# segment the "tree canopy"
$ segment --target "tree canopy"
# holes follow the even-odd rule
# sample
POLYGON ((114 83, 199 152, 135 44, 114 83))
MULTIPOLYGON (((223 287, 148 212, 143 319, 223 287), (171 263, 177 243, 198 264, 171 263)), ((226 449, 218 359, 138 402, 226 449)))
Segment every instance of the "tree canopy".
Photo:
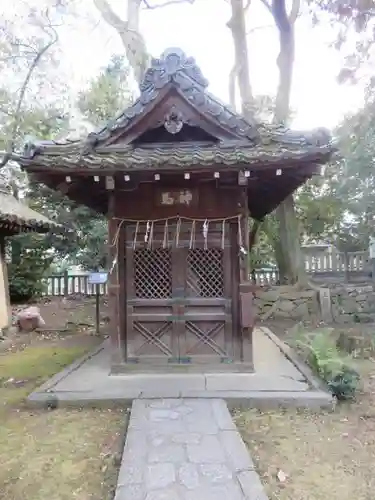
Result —
MULTIPOLYGON (((153 10, 175 2, 124 0, 123 6, 127 8, 127 17, 116 12, 110 0, 94 0, 93 6, 105 22, 115 30, 123 44, 124 54, 114 54, 106 66, 72 97, 68 82, 57 64, 62 52, 59 38, 62 28, 77 14, 73 2, 45 0, 28 4, 22 2, 22 14, 11 14, 0 21, 0 67, 4 76, 0 86, 0 160, 12 177, 12 186, 16 196, 26 196, 31 206, 73 231, 70 238, 55 233, 43 239, 44 250, 49 252, 52 247, 58 259, 80 264, 93 270, 105 266, 106 222, 103 217, 73 203, 62 195, 25 177, 15 164, 9 161, 11 151, 20 147, 27 136, 48 139, 66 136, 72 133, 77 120, 86 130, 101 126, 131 103, 133 96, 131 76, 139 82, 151 55, 140 29, 142 9, 153 10)), ((346 117, 334 132, 338 142, 340 155, 327 167, 323 176, 312 180, 297 192, 295 198, 260 224, 258 246, 253 250, 252 261, 257 265, 278 261, 290 267, 298 260, 298 242, 329 240, 345 251, 367 248, 369 236, 373 234, 375 203, 373 168, 375 129, 373 115, 375 100, 369 63, 373 57, 375 3, 369 0, 307 0, 309 14, 314 23, 331 23, 333 43, 345 58, 339 80, 343 83, 365 77, 367 90, 365 107, 346 117)), ((274 95, 258 96, 253 93, 250 70, 247 66, 248 54, 257 49, 249 41, 247 24, 255 1, 230 0, 231 18, 228 25, 233 36, 235 63, 231 74, 230 93, 233 102, 237 87, 241 98, 243 114, 255 112, 275 123, 289 123, 294 115, 290 105, 295 47, 299 45, 294 30, 300 16, 307 16, 299 2, 256 0, 264 6, 279 40, 278 68, 279 78, 275 85, 274 95)))

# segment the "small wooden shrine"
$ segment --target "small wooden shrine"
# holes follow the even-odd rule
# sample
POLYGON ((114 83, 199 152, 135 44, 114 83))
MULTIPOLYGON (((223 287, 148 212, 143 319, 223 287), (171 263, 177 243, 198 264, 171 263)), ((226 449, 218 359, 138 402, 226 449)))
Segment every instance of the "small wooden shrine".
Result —
POLYGON ((111 308, 111 333, 113 348, 113 370, 172 370, 186 364, 189 371, 252 370, 252 334, 251 295, 246 288, 248 277, 248 261, 249 217, 261 219, 315 173, 320 173, 321 165, 328 161, 333 150, 329 134, 323 129, 304 134, 247 121, 207 91, 208 84, 194 60, 178 49, 169 49, 158 59, 153 59, 140 88, 140 96, 131 107, 122 112, 99 132, 89 134, 85 141, 45 142, 27 144, 20 162, 25 169, 51 188, 61 190, 74 200, 107 215, 109 224, 109 300, 111 308))
POLYGON ((0 331, 5 328, 11 325, 11 310, 10 306, 7 267, 5 256, 5 246, 6 238, 12 236, 22 233, 32 231, 42 233, 48 232, 55 224, 42 215, 31 209, 25 204, 17 200, 12 193, 5 176, 0 174, 0 331))

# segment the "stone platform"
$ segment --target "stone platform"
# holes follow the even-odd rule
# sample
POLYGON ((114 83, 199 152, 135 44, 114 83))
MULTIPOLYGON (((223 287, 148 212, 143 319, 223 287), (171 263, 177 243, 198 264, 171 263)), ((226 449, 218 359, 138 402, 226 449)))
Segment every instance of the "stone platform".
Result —
POLYGON ((134 399, 165 398, 218 398, 226 400, 230 406, 261 407, 266 408, 280 405, 318 408, 331 405, 331 397, 317 383, 311 375, 283 351, 283 345, 267 328, 257 328, 254 333, 254 357, 255 373, 227 373, 147 374, 132 374, 110 375, 111 350, 108 338, 102 345, 89 355, 75 363, 55 376, 28 397, 29 405, 43 406, 50 402, 62 406, 99 406, 130 405, 134 399))
POLYGON ((268 500, 247 449, 238 432, 224 401, 219 399, 168 399, 166 400, 137 400, 133 403, 126 441, 118 478, 115 500, 268 500))

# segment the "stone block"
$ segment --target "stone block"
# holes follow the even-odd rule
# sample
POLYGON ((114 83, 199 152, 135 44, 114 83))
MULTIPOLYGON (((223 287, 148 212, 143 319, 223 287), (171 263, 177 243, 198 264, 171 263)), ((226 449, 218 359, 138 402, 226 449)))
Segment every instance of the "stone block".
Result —
POLYGON ((118 485, 116 489, 114 500, 144 500, 145 496, 145 492, 142 485, 133 484, 131 485, 122 486, 118 485))
POLYGON ((189 490, 194 489, 198 487, 200 483, 200 479, 198 469, 196 464, 184 463, 186 464, 181 465, 178 471, 178 478, 180 483, 189 490))
POLYGON ((341 324, 345 324, 353 322, 352 317, 350 314, 345 314, 341 313, 336 316, 336 319, 337 323, 341 324))
POLYGON ((221 399, 212 400, 211 404, 215 420, 220 430, 237 430, 232 418, 228 410, 227 405, 225 401, 221 399))
POLYGON ((206 387, 207 391, 226 391, 237 390, 241 391, 253 386, 252 380, 256 378, 256 374, 252 373, 220 373, 216 374, 206 374, 206 387))
POLYGON ((181 493, 174 488, 172 486, 171 488, 163 489, 164 490, 153 491, 149 492, 145 498, 145 500, 181 500, 181 493))
POLYGON ((268 500, 268 496, 266 495, 265 491, 258 474, 254 471, 242 471, 237 476, 238 480, 241 486, 242 491, 246 500, 268 500))
POLYGON ((290 312, 294 310, 295 309, 295 305, 293 301, 289 300, 285 300, 283 299, 278 302, 278 310, 281 311, 286 312, 290 312))
POLYGON ((185 444, 198 444, 201 440, 201 435, 198 433, 185 433, 181 434, 177 434, 173 435, 171 439, 174 443, 185 444))
POLYGON ((149 491, 150 490, 165 488, 176 482, 175 468, 173 464, 169 463, 161 463, 157 464, 148 465, 146 475, 146 485, 149 491))
POLYGON ((194 490, 188 491, 186 495, 184 500, 244 500, 242 492, 240 486, 232 481, 227 484, 219 485, 208 485, 202 486, 194 490))
POLYGON ((292 318, 297 319, 303 319, 308 317, 309 315, 309 310, 307 305, 306 302, 305 302, 298 305, 295 308, 291 313, 292 318))
POLYGON ((188 444, 187 447, 188 458, 191 463, 199 464, 214 463, 226 463, 226 456, 224 452, 220 442, 217 436, 211 435, 203 436, 200 444, 188 444))
POLYGON ((200 471, 205 481, 209 483, 209 484, 224 483, 228 482, 233 479, 233 474, 226 464, 201 464, 200 467, 200 471))
POLYGON ((273 316, 276 318, 285 318, 290 319, 291 315, 291 313, 290 311, 286 311, 276 310, 273 316))
POLYGON ((270 303, 277 301, 280 295, 280 292, 276 290, 269 290, 271 291, 260 292, 256 294, 256 297, 264 302, 272 302, 270 303))
POLYGON ((145 462, 148 451, 146 435, 143 431, 133 430, 135 429, 129 429, 127 435, 124 450, 124 456, 123 460, 127 459, 127 463, 133 464, 133 465, 145 462))
POLYGON ((233 471, 240 472, 238 471, 250 470, 254 469, 254 464, 249 454, 249 452, 245 444, 240 435, 237 431, 222 431, 220 434, 220 440, 227 456, 233 471))
POLYGON ((352 299, 347 299, 342 302, 341 307, 344 313, 347 314, 352 314, 357 312, 358 308, 356 301, 352 299))
POLYGON ((121 466, 118 477, 118 486, 125 486, 133 484, 142 484, 143 480, 143 465, 139 464, 137 465, 133 465, 127 461, 124 461, 121 466))
POLYGON ((181 444, 174 444, 168 445, 161 444, 150 451, 148 458, 149 463, 161 463, 165 462, 176 463, 180 463, 186 460, 186 454, 184 449, 181 444))

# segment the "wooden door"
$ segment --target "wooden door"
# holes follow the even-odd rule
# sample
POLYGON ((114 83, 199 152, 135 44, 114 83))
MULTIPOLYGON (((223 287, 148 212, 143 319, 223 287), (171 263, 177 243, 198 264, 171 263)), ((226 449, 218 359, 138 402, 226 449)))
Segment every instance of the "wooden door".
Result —
MULTIPOLYGON (((211 238, 204 242, 201 235, 197 235, 193 246, 189 233, 181 226, 177 245, 173 235, 174 228, 170 227, 169 244, 166 249, 163 227, 154 227, 153 242, 149 247, 142 242, 138 245, 133 245, 135 229, 130 230, 127 240, 127 361, 162 364, 175 363, 185 364, 230 362, 233 358, 232 316, 230 251, 229 242, 212 229, 211 238)), ((139 238, 144 238, 140 231, 139 238)))
POLYGON ((230 269, 229 248, 215 247, 212 243, 208 248, 200 247, 192 249, 184 249, 184 299, 179 310, 180 320, 180 328, 178 340, 178 347, 180 362, 187 363, 221 363, 231 362, 233 358, 232 311, 231 307, 232 303, 230 295, 230 269))
MULTIPOLYGON (((146 225, 128 226, 126 232, 126 287, 127 291, 126 304, 127 323, 126 328, 126 346, 128 362, 158 364, 167 364, 178 358, 178 325, 176 319, 176 307, 173 300, 173 291, 176 287, 174 253, 171 245, 165 245, 164 238, 163 226, 159 224, 153 228, 152 245, 145 241, 146 225)), ((171 241, 173 228, 171 226, 167 241, 171 241)))

